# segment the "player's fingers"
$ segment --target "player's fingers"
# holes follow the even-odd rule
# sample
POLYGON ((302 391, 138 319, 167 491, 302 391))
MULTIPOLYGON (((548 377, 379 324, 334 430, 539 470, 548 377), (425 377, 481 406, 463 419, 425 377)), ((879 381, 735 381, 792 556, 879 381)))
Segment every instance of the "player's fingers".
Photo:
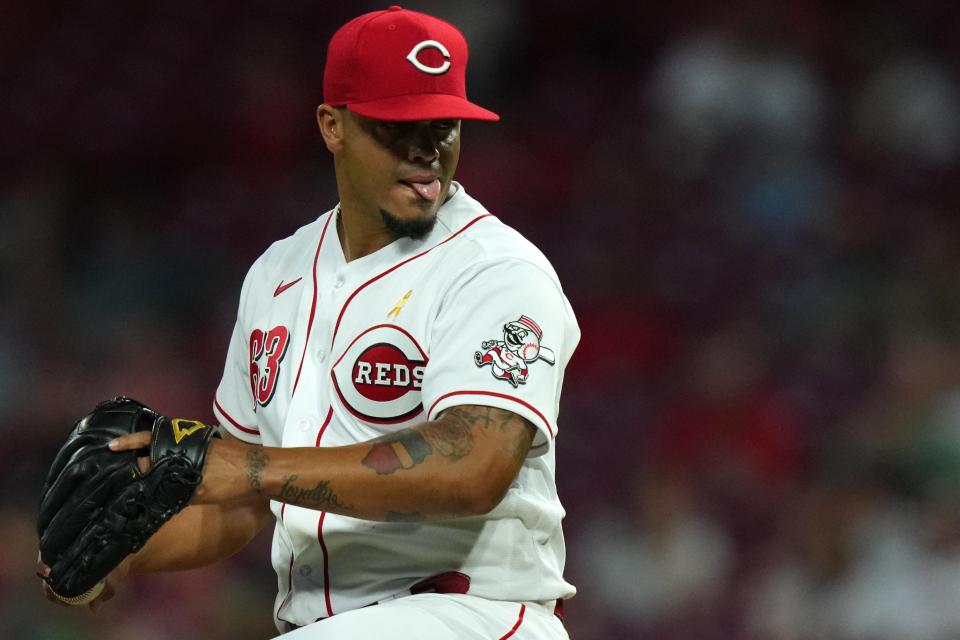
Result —
POLYGON ((113 451, 120 451, 140 449, 150 445, 151 431, 143 431, 113 439, 108 446, 113 451))
MULTIPOLYGON (((37 575, 41 577, 48 577, 50 573, 50 567, 44 564, 38 555, 37 565, 36 567, 37 575)), ((59 602, 52 596, 52 592, 48 584, 45 580, 41 579, 41 589, 44 596, 49 600, 59 602)))
MULTIPOLYGON (((119 452, 121 451, 142 449, 148 447, 150 443, 151 432, 139 432, 114 439, 108 445, 111 450, 119 452)), ((140 472, 145 473, 149 468, 149 457, 139 457, 137 461, 140 472)))

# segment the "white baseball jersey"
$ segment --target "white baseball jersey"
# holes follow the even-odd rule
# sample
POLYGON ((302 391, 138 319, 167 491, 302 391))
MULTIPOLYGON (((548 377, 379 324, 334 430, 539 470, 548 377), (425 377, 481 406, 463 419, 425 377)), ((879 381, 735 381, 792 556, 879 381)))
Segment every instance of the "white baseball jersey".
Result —
POLYGON ((275 447, 339 446, 366 441, 434 418, 447 407, 466 404, 495 406, 522 415, 538 429, 531 452, 502 502, 487 515, 423 523, 374 522, 272 502, 277 521, 271 554, 279 585, 275 619, 299 625, 403 594, 423 578, 454 570, 470 577, 469 593, 488 599, 547 603, 576 593, 562 575, 566 555, 560 521, 565 514, 556 494, 553 441, 558 433, 557 416, 564 369, 581 335, 553 268, 538 249, 496 218, 454 182, 457 192, 440 207, 436 227, 422 240, 402 238, 369 255, 346 262, 337 234, 337 208, 271 246, 252 266, 242 287, 238 317, 213 408, 223 428, 243 441, 275 447))

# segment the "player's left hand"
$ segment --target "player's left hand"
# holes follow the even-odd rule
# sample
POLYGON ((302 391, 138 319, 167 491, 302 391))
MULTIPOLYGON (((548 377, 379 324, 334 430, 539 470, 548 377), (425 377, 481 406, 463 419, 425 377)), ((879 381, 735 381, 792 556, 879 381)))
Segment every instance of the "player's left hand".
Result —
POLYGON ((77 421, 54 460, 41 492, 38 523, 39 545, 43 565, 39 573, 50 590, 65 600, 80 603, 169 519, 189 501, 201 479, 205 453, 217 430, 198 421, 166 417, 130 398, 120 397, 97 405, 92 412, 77 421), (131 449, 121 450, 108 444, 119 438, 131 449), (149 456, 149 468, 145 469, 144 456, 149 456))

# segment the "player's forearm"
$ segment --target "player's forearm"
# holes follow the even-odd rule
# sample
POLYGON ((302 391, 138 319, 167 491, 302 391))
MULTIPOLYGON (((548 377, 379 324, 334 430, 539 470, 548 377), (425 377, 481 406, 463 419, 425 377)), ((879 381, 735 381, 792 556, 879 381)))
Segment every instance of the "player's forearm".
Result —
MULTIPOLYGON (((412 520, 446 518, 485 513, 501 500, 522 463, 532 441, 533 429, 526 421, 512 413, 488 407, 454 407, 438 419, 368 442, 343 447, 286 449, 251 447, 232 450, 233 484, 215 483, 232 491, 284 501, 289 504, 373 520, 412 520)), ((197 501, 217 499, 217 488, 200 486, 197 501)), ((219 494, 221 500, 232 494, 219 494)))
POLYGON ((143 548, 131 557, 130 573, 148 573, 192 569, 208 565, 231 556, 248 544, 272 517, 267 504, 258 499, 224 504, 190 505, 172 518, 152 536, 143 548))
POLYGON ((264 464, 259 477, 251 476, 251 481, 261 486, 263 493, 271 498, 294 505, 372 520, 415 520, 469 515, 479 508, 472 493, 468 492, 464 478, 471 475, 465 468, 462 476, 455 478, 442 460, 422 461, 414 467, 404 468, 402 463, 387 462, 379 467, 384 470, 379 473, 369 465, 382 463, 370 459, 391 445, 383 443, 376 445, 359 445, 322 449, 263 449, 260 459, 264 464))

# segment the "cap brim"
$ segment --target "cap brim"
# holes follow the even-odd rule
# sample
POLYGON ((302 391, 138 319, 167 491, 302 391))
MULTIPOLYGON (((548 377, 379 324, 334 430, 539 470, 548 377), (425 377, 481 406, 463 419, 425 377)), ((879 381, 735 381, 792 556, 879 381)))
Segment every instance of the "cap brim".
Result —
POLYGON ((501 117, 494 112, 483 108, 457 96, 445 94, 412 94, 356 103, 349 103, 345 106, 353 112, 366 117, 389 121, 409 121, 451 119, 459 119, 489 121, 498 121, 501 117))

